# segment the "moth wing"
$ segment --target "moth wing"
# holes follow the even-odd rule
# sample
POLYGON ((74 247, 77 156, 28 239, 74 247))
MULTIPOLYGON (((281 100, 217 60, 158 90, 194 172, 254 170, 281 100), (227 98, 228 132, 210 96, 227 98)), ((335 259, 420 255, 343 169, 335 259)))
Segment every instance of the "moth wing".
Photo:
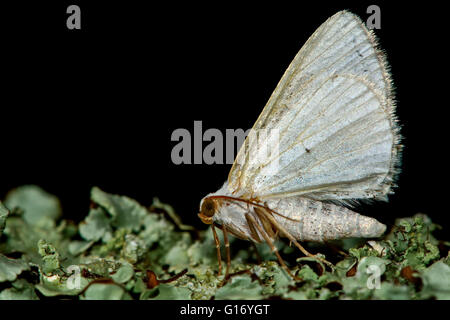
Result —
POLYGON ((316 200, 335 200, 349 203, 357 199, 386 199, 392 188, 400 151, 398 128, 396 123, 391 81, 383 53, 377 49, 377 44, 373 34, 368 30, 358 17, 348 11, 341 11, 331 17, 318 28, 301 49, 286 71, 238 153, 228 178, 228 187, 232 193, 240 196, 257 197, 262 200, 270 198, 303 195, 316 200))

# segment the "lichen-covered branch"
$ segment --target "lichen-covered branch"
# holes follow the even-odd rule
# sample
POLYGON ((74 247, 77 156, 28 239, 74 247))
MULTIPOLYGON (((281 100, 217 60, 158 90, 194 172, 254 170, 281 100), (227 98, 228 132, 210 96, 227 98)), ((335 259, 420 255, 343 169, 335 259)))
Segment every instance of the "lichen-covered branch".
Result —
POLYGON ((275 297, 286 299, 450 299, 450 272, 449 243, 435 239, 432 233, 437 227, 427 216, 419 214, 411 218, 399 219, 392 230, 382 239, 369 241, 352 239, 331 243, 326 246, 310 245, 310 251, 323 253, 335 264, 335 270, 329 270, 312 259, 304 257, 286 242, 280 241, 276 243, 278 249, 288 262, 292 272, 303 280, 296 282, 279 266, 269 248, 263 244, 253 247, 248 242, 232 239, 232 278, 224 284, 222 276, 218 276, 216 250, 212 234, 209 230, 199 231, 183 224, 170 206, 155 199, 152 207, 146 208, 128 197, 108 194, 95 187, 91 193, 92 205, 85 219, 78 225, 63 219, 58 199, 35 186, 24 186, 10 192, 0 205, 0 299, 41 299, 58 296, 62 298, 84 299, 264 299, 275 297))

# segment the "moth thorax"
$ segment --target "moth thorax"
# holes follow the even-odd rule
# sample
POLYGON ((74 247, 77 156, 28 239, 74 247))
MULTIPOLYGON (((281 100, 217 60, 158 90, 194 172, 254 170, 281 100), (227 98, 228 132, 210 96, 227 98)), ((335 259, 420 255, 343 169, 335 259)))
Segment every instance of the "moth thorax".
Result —
POLYGON ((198 215, 202 222, 206 224, 212 224, 213 220, 212 218, 217 211, 218 209, 218 204, 216 200, 209 198, 207 198, 203 200, 201 207, 200 212, 198 215))

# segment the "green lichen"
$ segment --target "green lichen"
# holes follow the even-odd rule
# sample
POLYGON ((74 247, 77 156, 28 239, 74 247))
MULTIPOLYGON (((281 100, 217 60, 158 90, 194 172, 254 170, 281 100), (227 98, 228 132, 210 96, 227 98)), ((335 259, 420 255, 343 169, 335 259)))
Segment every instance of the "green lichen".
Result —
POLYGON ((7 218, 9 214, 9 210, 3 205, 1 201, 0 202, 0 236, 1 236, 5 227, 6 223, 6 218, 7 218))
POLYGON ((55 272, 60 269, 59 253, 57 251, 54 246, 47 242, 43 239, 38 241, 38 251, 42 258, 42 262, 41 267, 43 274, 51 274, 55 272))
POLYGON ((18 207, 23 211, 23 219, 30 224, 45 223, 45 218, 52 220, 58 218, 61 214, 61 207, 58 198, 46 192, 40 188, 34 185, 26 185, 13 190, 9 192, 5 200, 5 206, 12 210, 18 207))
MULTIPOLYGON (((50 297, 82 299, 271 299, 450 299, 450 269, 449 242, 439 241, 432 234, 438 227, 427 216, 419 214, 409 218, 398 219, 390 232, 380 240, 348 239, 334 243, 338 250, 330 251, 327 247, 308 243, 310 252, 323 252, 334 265, 334 271, 310 258, 306 258, 287 242, 277 241, 276 246, 289 265, 290 271, 302 280, 295 281, 280 267, 269 247, 263 244, 252 246, 247 242, 230 237, 232 256, 230 280, 223 282, 224 272, 219 276, 214 238, 210 230, 200 231, 184 224, 170 205, 161 203, 156 197, 152 206, 146 208, 128 197, 109 194, 97 188, 93 188, 91 194, 92 205, 84 220, 78 226, 63 219, 59 200, 36 186, 24 186, 10 192, 0 205, 0 299, 43 299, 50 297)), ((224 238, 218 235, 222 244, 224 238)))
POLYGON ((11 259, 1 254, 0 255, 0 283, 6 281, 12 281, 16 280, 17 276, 25 270, 26 270, 30 267, 23 260, 19 259, 11 259))

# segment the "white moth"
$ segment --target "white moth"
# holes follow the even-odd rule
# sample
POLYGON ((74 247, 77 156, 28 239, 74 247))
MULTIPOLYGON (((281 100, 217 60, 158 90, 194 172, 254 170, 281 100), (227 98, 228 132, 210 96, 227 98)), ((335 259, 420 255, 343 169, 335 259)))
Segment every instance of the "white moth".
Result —
POLYGON ((228 232, 239 238, 257 242, 267 241, 283 266, 289 272, 273 244, 278 236, 286 237, 307 255, 312 256, 297 241, 322 241, 352 237, 380 237, 387 227, 371 217, 362 216, 348 208, 362 200, 387 200, 387 194, 391 193, 398 168, 401 144, 395 117, 392 84, 384 55, 377 47, 375 38, 358 17, 348 11, 341 11, 332 16, 320 26, 308 40, 291 63, 256 122, 236 158, 227 180, 221 189, 201 199, 199 216, 203 222, 212 225, 218 251, 220 273, 220 246, 215 227, 222 229, 227 249, 227 276, 229 267, 229 255, 228 232))

